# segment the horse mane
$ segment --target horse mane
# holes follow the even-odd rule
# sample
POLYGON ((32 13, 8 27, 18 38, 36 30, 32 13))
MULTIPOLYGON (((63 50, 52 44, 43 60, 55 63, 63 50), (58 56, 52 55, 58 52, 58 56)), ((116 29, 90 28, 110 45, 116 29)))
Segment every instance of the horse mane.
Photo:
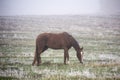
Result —
POLYGON ((71 37, 73 36, 69 34, 66 32, 61 33, 63 34, 67 37, 70 39, 68 39, 71 44, 76 51, 76 49, 79 50, 80 48, 80 47, 78 43, 74 38, 75 37, 71 37))

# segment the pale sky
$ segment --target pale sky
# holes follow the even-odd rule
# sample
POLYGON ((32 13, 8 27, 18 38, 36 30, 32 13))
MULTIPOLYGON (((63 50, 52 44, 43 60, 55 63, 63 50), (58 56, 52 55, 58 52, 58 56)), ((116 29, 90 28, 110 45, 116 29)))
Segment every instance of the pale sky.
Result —
MULTIPOLYGON (((74 14, 72 15, 77 14, 95 14, 100 12, 101 8, 101 6, 100 8, 101 4, 100 0, 0 0, 0 15, 59 15, 70 14, 68 15, 74 14)), ((120 0, 119 1, 120 3, 120 0)))

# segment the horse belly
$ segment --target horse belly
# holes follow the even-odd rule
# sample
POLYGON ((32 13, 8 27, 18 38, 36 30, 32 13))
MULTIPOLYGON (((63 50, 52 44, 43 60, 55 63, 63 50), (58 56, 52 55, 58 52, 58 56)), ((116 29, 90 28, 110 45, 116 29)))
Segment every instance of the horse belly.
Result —
POLYGON ((53 40, 49 40, 47 43, 48 48, 57 49, 63 49, 63 45, 61 40, 55 40, 51 39, 53 40))
POLYGON ((57 42, 52 42, 54 43, 48 43, 47 47, 48 45, 48 48, 57 49, 63 49, 62 44, 61 44, 57 42))

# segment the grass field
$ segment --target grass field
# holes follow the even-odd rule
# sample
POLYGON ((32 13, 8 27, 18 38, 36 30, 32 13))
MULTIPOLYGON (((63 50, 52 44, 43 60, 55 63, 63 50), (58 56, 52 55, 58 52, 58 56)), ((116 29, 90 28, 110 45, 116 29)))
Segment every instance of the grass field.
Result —
POLYGON ((67 16, 63 15, 65 16, 8 16, 0 17, 0 80, 52 80, 120 80, 120 16, 78 16, 80 15, 67 16), (74 37, 79 43, 79 45, 84 47, 84 56, 83 58, 84 64, 80 64, 77 58, 76 57, 76 53, 74 49, 72 47, 69 51, 70 57, 70 64, 64 65, 63 62, 63 50, 55 50, 49 49, 42 54, 42 64, 39 66, 32 66, 31 63, 32 63, 35 49, 35 40, 38 34, 45 32, 51 32, 56 33, 63 32, 65 31, 69 33, 74 36, 74 37))

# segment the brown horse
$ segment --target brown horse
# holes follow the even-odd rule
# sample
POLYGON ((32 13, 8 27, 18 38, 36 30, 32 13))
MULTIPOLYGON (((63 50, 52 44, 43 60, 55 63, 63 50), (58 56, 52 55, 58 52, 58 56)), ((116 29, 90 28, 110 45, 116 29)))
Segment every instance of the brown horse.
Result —
POLYGON ((51 33, 45 33, 38 35, 37 39, 36 40, 36 49, 33 63, 32 64, 32 65, 36 64, 34 63, 37 62, 38 67, 41 62, 41 59, 40 54, 49 48, 56 49, 64 49, 64 64, 66 64, 66 58, 68 62, 69 61, 69 57, 68 50, 72 47, 76 50, 77 54, 77 57, 80 62, 80 63, 84 63, 82 61, 83 47, 81 49, 77 41, 70 35, 66 32, 64 32, 62 33, 55 34, 51 33))

